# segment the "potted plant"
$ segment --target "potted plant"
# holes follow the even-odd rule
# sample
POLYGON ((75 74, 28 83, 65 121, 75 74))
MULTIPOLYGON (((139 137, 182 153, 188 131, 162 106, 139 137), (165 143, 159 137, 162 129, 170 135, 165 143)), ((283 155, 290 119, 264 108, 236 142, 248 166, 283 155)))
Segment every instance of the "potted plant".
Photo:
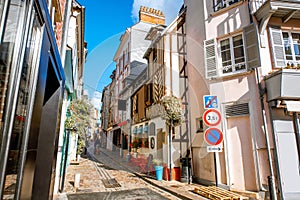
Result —
POLYGON ((156 179, 158 180, 162 180, 163 176, 163 163, 161 159, 153 159, 152 164, 153 165, 155 169, 156 179))

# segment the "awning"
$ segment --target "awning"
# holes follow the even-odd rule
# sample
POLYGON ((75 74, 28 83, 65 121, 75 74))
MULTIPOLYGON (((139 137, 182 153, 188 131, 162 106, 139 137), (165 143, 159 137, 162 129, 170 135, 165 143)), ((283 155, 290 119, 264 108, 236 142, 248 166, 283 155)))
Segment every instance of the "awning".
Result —
POLYGON ((286 105, 287 111, 292 112, 300 112, 300 101, 285 101, 287 100, 284 101, 286 105))
POLYGON ((127 124, 127 121, 126 120, 121 122, 117 125, 119 126, 123 126, 127 124))

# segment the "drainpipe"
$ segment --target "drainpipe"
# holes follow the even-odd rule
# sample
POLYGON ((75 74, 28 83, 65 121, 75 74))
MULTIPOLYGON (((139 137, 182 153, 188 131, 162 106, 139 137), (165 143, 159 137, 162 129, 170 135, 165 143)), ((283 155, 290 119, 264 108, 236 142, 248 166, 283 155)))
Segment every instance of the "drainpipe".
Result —
POLYGON ((67 163, 68 159, 69 147, 69 143, 71 131, 70 129, 66 129, 66 142, 64 156, 64 162, 62 174, 62 179, 60 183, 59 191, 62 193, 64 189, 65 178, 66 174, 67 163))
POLYGON ((260 95, 260 100, 262 111, 263 124, 265 137, 266 141, 267 150, 269 166, 270 174, 270 176, 268 176, 268 182, 269 186, 270 198, 272 200, 277 200, 276 188, 275 186, 274 175, 274 171, 272 163, 272 158, 270 145, 268 131, 267 123, 266 114, 264 103, 264 97, 265 91, 262 87, 260 80, 260 78, 259 73, 257 68, 255 68, 255 72, 257 80, 258 87, 260 95))
POLYGON ((71 16, 69 13, 71 12, 72 2, 72 0, 67 0, 65 9, 64 14, 64 18, 65 22, 63 23, 62 32, 62 39, 60 52, 61 56, 61 60, 64 67, 65 60, 66 50, 67 43, 67 39, 69 28, 70 15, 71 16))

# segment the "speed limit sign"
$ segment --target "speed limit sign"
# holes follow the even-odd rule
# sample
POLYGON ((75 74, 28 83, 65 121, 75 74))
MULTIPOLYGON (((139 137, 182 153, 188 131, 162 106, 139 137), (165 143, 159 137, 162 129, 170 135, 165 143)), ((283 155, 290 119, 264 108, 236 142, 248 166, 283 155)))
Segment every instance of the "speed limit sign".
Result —
POLYGON ((204 123, 208 126, 216 126, 220 124, 221 120, 221 115, 219 111, 215 109, 209 109, 205 111, 203 115, 203 119, 204 123))

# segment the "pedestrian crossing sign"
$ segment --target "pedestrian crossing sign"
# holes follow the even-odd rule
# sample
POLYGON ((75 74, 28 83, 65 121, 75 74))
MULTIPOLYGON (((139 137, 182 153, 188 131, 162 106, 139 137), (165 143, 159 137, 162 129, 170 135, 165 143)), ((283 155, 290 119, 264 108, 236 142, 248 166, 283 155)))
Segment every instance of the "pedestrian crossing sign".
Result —
POLYGON ((204 95, 203 98, 204 107, 205 109, 209 109, 214 108, 214 109, 218 108, 218 100, 217 96, 208 95, 204 95))

